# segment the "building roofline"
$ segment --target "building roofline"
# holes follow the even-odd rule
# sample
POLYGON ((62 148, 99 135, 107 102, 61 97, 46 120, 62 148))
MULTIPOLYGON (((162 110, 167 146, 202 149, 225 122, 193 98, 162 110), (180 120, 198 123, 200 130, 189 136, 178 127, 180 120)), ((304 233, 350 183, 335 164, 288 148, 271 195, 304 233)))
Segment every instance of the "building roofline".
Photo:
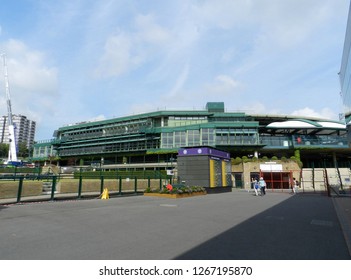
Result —
POLYGON ((96 126, 119 122, 135 120, 155 117, 174 116, 202 116, 225 117, 223 116, 251 117, 259 119, 271 119, 276 122, 280 119, 280 121, 289 120, 302 120, 305 122, 326 122, 342 124, 341 122, 333 120, 320 118, 316 117, 311 117, 290 115, 250 114, 243 112, 235 111, 237 112, 209 112, 206 110, 161 110, 159 111, 131 115, 103 120, 95 121, 85 121, 72 124, 65 125, 58 128, 59 131, 63 131, 75 129, 80 128, 87 128, 92 126, 96 126))

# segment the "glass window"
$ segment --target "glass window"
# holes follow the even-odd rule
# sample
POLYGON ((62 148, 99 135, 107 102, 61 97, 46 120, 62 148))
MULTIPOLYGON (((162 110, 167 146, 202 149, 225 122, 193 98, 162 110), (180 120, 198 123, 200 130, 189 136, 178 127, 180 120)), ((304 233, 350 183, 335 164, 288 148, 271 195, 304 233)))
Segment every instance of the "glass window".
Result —
POLYGON ((188 144, 186 145, 191 146, 196 146, 200 145, 200 131, 198 130, 189 130, 188 133, 188 144))
POLYGON ((174 147, 181 147, 186 146, 186 132, 184 131, 177 131, 175 132, 174 133, 174 147))
POLYGON ((215 140, 214 129, 202 129, 202 138, 201 136, 202 141, 202 145, 205 145, 214 146, 215 142, 213 141, 215 140))
POLYGON ((161 136, 161 148, 173 148, 174 144, 173 146, 173 132, 168 132, 170 133, 162 133, 161 136))

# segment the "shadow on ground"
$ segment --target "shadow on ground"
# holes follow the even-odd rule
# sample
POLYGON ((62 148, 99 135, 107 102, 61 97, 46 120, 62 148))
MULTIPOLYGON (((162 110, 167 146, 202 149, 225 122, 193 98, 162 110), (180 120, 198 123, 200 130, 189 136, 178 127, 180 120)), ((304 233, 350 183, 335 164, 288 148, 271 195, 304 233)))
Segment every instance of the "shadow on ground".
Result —
MULTIPOLYGON (((180 260, 185 259, 208 260, 213 260, 228 259, 233 260, 237 259, 244 260, 320 260, 351 259, 347 247, 331 198, 317 195, 307 195, 299 194, 251 218, 196 247, 174 258, 180 260)), ((257 199, 266 199, 264 197, 257 199)))
POLYGON ((6 206, 0 205, 0 211, 7 208, 6 206))

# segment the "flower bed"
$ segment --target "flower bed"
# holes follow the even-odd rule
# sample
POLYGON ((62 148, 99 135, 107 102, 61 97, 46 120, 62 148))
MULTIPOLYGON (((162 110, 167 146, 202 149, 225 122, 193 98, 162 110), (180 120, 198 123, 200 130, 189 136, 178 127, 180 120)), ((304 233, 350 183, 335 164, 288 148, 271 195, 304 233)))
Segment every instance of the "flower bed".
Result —
POLYGON ((152 196, 170 198, 180 198, 196 196, 201 195, 205 195, 207 194, 205 188, 196 186, 190 187, 185 186, 179 187, 172 187, 171 185, 167 185, 169 186, 162 188, 164 189, 158 190, 146 189, 144 193, 145 196, 152 196))

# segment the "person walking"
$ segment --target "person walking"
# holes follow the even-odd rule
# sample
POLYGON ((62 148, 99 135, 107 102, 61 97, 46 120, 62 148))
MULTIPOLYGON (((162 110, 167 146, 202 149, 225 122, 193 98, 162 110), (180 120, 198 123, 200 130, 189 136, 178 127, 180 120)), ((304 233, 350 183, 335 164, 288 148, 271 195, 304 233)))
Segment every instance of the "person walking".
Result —
POLYGON ((265 195, 266 194, 265 190, 266 186, 266 183, 264 179, 262 178, 264 177, 260 177, 259 184, 259 185, 261 192, 261 196, 265 195))
POLYGON ((296 194, 298 193, 298 189, 299 183, 294 176, 293 180, 292 189, 293 189, 293 193, 296 194))
POLYGON ((254 187, 255 195, 258 196, 259 184, 257 180, 255 178, 254 183, 254 187))
POLYGON ((248 192, 252 191, 250 190, 253 189, 254 191, 255 183, 255 179, 253 176, 251 179, 251 188, 248 192))

